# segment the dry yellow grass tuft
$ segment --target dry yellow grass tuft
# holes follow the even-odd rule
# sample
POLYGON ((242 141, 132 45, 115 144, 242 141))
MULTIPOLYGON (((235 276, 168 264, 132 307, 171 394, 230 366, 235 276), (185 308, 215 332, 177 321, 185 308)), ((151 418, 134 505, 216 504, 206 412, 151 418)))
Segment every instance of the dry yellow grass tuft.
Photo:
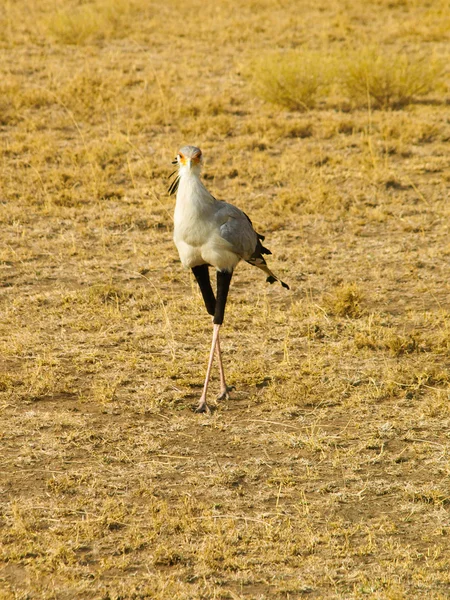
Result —
POLYGON ((400 108, 410 103, 415 99, 425 96, 431 92, 435 92, 442 80, 442 75, 444 71, 444 63, 429 54, 416 56, 410 52, 394 53, 387 49, 367 47, 354 52, 348 57, 343 58, 344 65, 343 84, 351 101, 367 104, 375 108, 400 108))
POLYGON ((362 311, 361 304, 363 299, 363 295, 355 283, 346 283, 337 287, 333 294, 330 294, 326 301, 326 304, 330 312, 338 316, 355 318, 361 316, 362 311))
POLYGON ((448 63, 448 10, 446 2, 322 0, 280 3, 275 0, 147 3, 140 0, 15 0, 0 6, 0 232, 0 598, 6 600, 269 599, 392 600, 397 598, 443 600, 449 597, 450 352, 448 90, 433 66, 448 63), (234 275, 223 335, 225 366, 236 392, 209 417, 194 415, 203 379, 211 326, 193 277, 181 269, 171 237, 173 201, 166 193, 173 155, 183 142, 201 145, 205 156, 205 183, 217 197, 232 201, 247 212, 273 252, 272 266, 291 286, 290 292, 269 285, 246 263, 234 275), (249 84, 248 65, 257 65, 253 75, 277 103, 263 101, 249 84), (344 88, 345 60, 351 56, 359 89, 344 88), (377 55, 353 54, 353 48, 377 48, 377 55), (427 96, 411 88, 428 77, 427 96), (436 57, 429 65, 414 58, 436 57))
POLYGON ((255 92, 266 101, 283 106, 291 110, 307 111, 317 106, 329 104, 345 107, 349 104, 377 108, 400 108, 444 86, 445 62, 429 54, 418 56, 408 53, 393 54, 391 49, 369 46, 363 46, 355 50, 345 48, 333 55, 328 52, 301 50, 266 55, 251 65, 250 72, 255 92))
POLYGON ((142 16, 146 3, 141 0, 96 0, 88 3, 77 4, 67 7, 65 3, 61 3, 61 8, 57 9, 48 19, 47 24, 49 32, 54 39, 63 44, 77 45, 86 43, 90 41, 98 41, 113 38, 123 38, 129 35, 134 21, 142 16))
POLYGON ((262 57, 250 67, 254 90, 265 100, 285 106, 292 110, 306 111, 315 107, 319 98, 324 96, 329 88, 332 78, 332 63, 329 56, 319 52, 301 50, 267 55, 262 57))

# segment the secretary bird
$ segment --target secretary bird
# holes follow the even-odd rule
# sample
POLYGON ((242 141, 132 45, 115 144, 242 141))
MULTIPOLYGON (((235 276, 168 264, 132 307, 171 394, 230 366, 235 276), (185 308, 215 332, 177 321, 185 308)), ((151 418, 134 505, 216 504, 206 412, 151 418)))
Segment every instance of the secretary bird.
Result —
POLYGON ((179 151, 173 163, 179 167, 170 175, 175 177, 168 190, 169 195, 176 194, 176 203, 174 215, 174 241, 184 268, 191 268, 200 288, 207 311, 213 318, 213 335, 206 376, 202 393, 196 412, 210 412, 206 400, 215 349, 218 357, 221 389, 217 399, 228 399, 231 388, 226 384, 220 348, 219 331, 224 319, 224 312, 233 271, 241 259, 267 273, 267 282, 272 283, 278 281, 285 289, 290 287, 271 272, 263 256, 272 253, 261 244, 265 237, 255 231, 248 216, 238 208, 226 202, 216 200, 205 187, 200 178, 201 168, 203 159, 201 150, 194 146, 184 146, 179 151), (216 297, 210 284, 209 266, 215 267, 217 274, 217 292, 216 297))

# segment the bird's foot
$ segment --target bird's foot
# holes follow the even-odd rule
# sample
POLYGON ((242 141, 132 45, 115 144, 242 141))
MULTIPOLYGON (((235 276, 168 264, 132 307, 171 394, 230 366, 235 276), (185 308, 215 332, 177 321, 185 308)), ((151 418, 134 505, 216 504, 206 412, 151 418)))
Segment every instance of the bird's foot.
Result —
POLYGON ((209 407, 206 402, 206 399, 202 398, 201 398, 197 407, 195 410, 196 413, 205 413, 210 414, 211 412, 210 408, 209 407))
POLYGON ((217 401, 224 400, 228 400, 230 396, 230 392, 231 392, 236 389, 235 386, 225 386, 225 387, 221 389, 221 391, 217 397, 217 401))

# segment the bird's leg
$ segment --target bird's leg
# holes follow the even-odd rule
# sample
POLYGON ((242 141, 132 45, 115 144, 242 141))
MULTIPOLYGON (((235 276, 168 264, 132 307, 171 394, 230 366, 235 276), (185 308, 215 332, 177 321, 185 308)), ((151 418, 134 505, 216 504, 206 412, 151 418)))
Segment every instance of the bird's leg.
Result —
POLYGON ((232 276, 232 272, 222 271, 217 271, 217 297, 215 311, 213 320, 214 324, 222 324, 224 319, 224 315, 227 298, 231 280, 232 276))
MULTIPOLYGON (((231 273, 224 271, 217 271, 217 296, 216 307, 213 322, 220 325, 223 323, 225 308, 230 284, 232 276, 232 271, 231 273)), ((216 349, 218 357, 220 377, 220 382, 221 386, 220 393, 217 400, 228 398, 228 394, 231 389, 227 387, 224 372, 221 354, 219 335, 217 335, 216 349)))
POLYGON ((213 291, 211 285, 208 265, 204 264, 204 265, 197 266, 192 269, 194 275, 200 288, 202 294, 206 309, 210 315, 214 316, 216 307, 216 299, 213 291))
MULTIPOLYGON (((210 315, 214 316, 216 307, 216 299, 213 291, 211 285, 208 264, 196 266, 192 270, 194 275, 200 288, 207 311, 210 315)), ((209 381, 216 343, 218 336, 219 325, 217 332, 213 330, 213 337, 205 381, 202 394, 196 412, 205 412, 209 411, 206 401, 206 398, 209 381)))
POLYGON ((219 335, 218 337, 217 335, 216 350, 219 364, 220 382, 221 387, 219 395, 217 396, 217 400, 229 399, 229 393, 234 389, 234 386, 227 386, 225 378, 222 360, 219 335))
MULTIPOLYGON (((208 267, 204 265, 193 269, 194 274, 199 284, 205 303, 207 309, 210 314, 213 307, 213 299, 214 301, 213 336, 205 381, 203 391, 196 412, 205 412, 210 411, 206 402, 207 392, 214 355, 219 336, 219 329, 223 322, 225 309, 232 273, 219 271, 217 273, 217 300, 214 296, 210 283, 208 267)), ((221 391, 224 392, 223 383, 226 387, 219 347, 219 367, 221 375, 221 391)))
POLYGON ((202 393, 196 412, 210 412, 209 408, 206 401, 208 385, 209 383, 214 354, 219 334, 220 324, 213 324, 213 334, 211 347, 207 369, 204 385, 202 393))

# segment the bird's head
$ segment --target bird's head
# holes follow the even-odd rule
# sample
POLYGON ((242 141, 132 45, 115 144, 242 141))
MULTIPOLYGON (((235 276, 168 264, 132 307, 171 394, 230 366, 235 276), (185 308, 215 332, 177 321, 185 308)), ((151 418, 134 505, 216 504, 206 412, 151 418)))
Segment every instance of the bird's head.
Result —
POLYGON ((183 146, 179 151, 176 157, 171 163, 178 166, 178 171, 174 171, 169 177, 176 175, 170 186, 168 192, 170 196, 177 192, 181 176, 186 175, 195 175, 199 176, 203 160, 202 152, 198 147, 187 145, 189 146, 183 146))
POLYGON ((174 164, 178 164, 180 168, 180 171, 190 171, 199 172, 201 168, 203 159, 202 152, 199 147, 191 146, 185 146, 180 149, 174 162, 174 164))

